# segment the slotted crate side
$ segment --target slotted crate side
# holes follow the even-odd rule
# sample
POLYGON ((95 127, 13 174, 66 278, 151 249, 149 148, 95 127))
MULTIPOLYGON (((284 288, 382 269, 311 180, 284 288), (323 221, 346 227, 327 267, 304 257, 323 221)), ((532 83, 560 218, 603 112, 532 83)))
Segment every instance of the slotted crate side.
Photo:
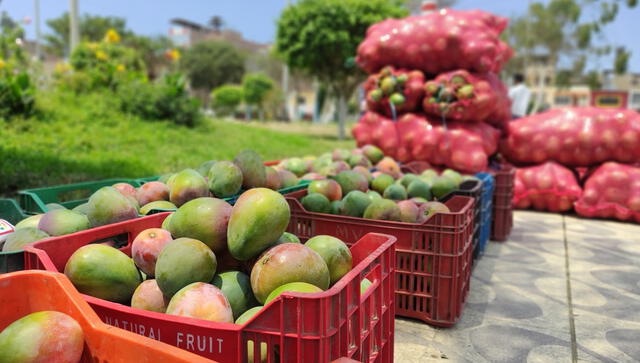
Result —
MULTIPOLYGON (((377 234, 369 234, 351 246, 354 268, 342 279, 327 291, 314 295, 288 294, 273 301, 244 326, 224 323, 216 323, 133 309, 127 306, 109 302, 89 296, 82 295, 105 323, 138 333, 222 362, 240 362, 247 354, 246 344, 249 339, 256 343, 254 349, 267 342, 266 352, 270 361, 275 361, 277 355, 287 362, 325 362, 345 356, 367 362, 391 362, 393 355, 393 328, 392 317, 396 314, 393 293, 395 286, 395 237, 377 234), (365 277, 374 282, 364 295, 359 294, 361 281, 365 277), (343 343, 348 335, 350 344, 343 343)), ((120 250, 130 254, 130 243, 143 229, 159 227, 169 213, 163 213, 98 228, 89 233, 85 231, 36 243, 26 249, 25 263, 30 268, 38 268, 61 272, 72 253, 83 245, 123 236, 130 242, 120 250)), ((260 353, 255 353, 256 362, 260 361, 260 353)))
MULTIPOLYGON (((474 224, 473 231, 472 248, 474 251, 479 247, 481 219, 481 200, 483 189, 483 179, 471 180, 461 183, 459 189, 456 190, 450 193, 450 195, 456 195, 467 196, 473 198, 473 206, 472 204, 474 224)), ((446 199, 449 196, 445 196, 446 199)))
POLYGON ((506 241, 510 235, 513 224, 513 210, 512 203, 515 178, 515 168, 509 165, 501 165, 499 170, 493 172, 495 180, 495 184, 493 204, 493 220, 491 234, 491 240, 498 241, 506 241))
POLYGON ((304 209, 298 200, 307 194, 305 190, 291 194, 287 197, 291 210, 291 221, 288 231, 297 235, 304 241, 312 235, 326 234, 339 238, 349 245, 368 232, 383 233, 393 235, 399 240, 396 246, 396 315, 418 318, 432 325, 451 326, 456 322, 462 312, 464 300, 468 292, 472 252, 471 248, 474 228, 473 218, 474 214, 472 197, 451 195, 443 201, 453 213, 437 214, 421 225, 397 222, 374 220, 309 212, 304 209))
MULTIPOLYGON (((0 199, 0 219, 3 219, 14 225, 16 224, 28 216, 21 209, 16 201, 12 199, 0 199)), ((24 270, 24 255, 23 251, 15 251, 13 252, 0 252, 0 274, 16 271, 24 270)), ((1 243, 0 245, 0 251, 1 249, 1 243)))
POLYGON ((135 187, 139 187, 140 183, 133 179, 111 179, 79 183, 49 187, 23 190, 18 193, 20 207, 27 213, 32 214, 44 213, 48 211, 46 204, 53 203, 58 203, 69 209, 71 209, 82 203, 86 202, 90 194, 105 186, 110 186, 117 183, 127 183, 135 187), (73 196, 72 200, 62 200, 67 192, 73 196))

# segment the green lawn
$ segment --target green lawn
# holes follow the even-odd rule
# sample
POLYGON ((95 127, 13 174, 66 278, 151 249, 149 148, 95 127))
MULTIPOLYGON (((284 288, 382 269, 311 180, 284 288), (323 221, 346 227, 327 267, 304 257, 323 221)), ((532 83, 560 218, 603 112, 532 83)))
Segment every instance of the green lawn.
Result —
POLYGON ((354 147, 353 140, 338 141, 327 130, 336 126, 326 126, 323 133, 316 127, 297 124, 290 127, 271 124, 263 125, 207 120, 200 126, 190 129, 165 121, 149 122, 118 112, 116 103, 105 96, 94 94, 76 97, 68 94, 51 94, 38 99, 42 115, 28 120, 16 119, 9 121, 0 121, 0 195, 12 195, 19 189, 117 177, 144 177, 196 166, 208 159, 230 159, 240 150, 248 148, 256 150, 267 160, 277 159, 289 156, 316 155, 337 147, 354 147))

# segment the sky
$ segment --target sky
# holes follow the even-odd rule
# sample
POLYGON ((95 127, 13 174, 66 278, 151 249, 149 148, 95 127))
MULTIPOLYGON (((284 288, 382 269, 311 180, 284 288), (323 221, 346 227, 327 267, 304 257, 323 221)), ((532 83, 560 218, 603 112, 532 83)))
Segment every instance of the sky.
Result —
MULTIPOLYGON (((169 20, 176 17, 184 18, 201 23, 206 23, 211 16, 218 15, 224 19, 227 27, 240 31, 248 39, 260 42, 272 42, 275 36, 275 22, 281 12, 288 0, 111 0, 78 0, 80 13, 89 13, 95 15, 124 17, 127 21, 128 27, 137 33, 148 35, 168 34, 169 20)), ((640 73, 640 41, 635 38, 640 32, 640 6, 632 10, 621 10, 615 22, 606 28, 606 40, 617 45, 624 45, 633 52, 628 70, 640 73)), ((523 13, 526 9, 528 0, 459 0, 455 7, 461 9, 473 9, 478 8, 508 17, 523 13)), ((0 0, 0 11, 7 11, 13 18, 20 19, 28 16, 33 18, 34 8, 34 0, 0 0)), ((68 9, 69 0, 40 0, 43 33, 49 32, 44 21, 58 16, 68 9)), ((603 58, 599 66, 604 69, 611 68, 612 58, 603 58)), ((35 29, 33 23, 26 26, 28 38, 34 39, 35 29)))

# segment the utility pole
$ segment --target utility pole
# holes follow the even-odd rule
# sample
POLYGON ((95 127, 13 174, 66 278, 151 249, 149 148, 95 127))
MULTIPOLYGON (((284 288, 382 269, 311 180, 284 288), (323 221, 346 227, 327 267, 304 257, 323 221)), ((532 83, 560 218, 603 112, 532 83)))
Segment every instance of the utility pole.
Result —
POLYGON ((78 0, 70 0, 70 9, 69 13, 70 19, 69 18, 70 24, 70 43, 69 56, 79 43, 80 39, 79 27, 78 16, 78 0))
MULTIPOLYGON (((282 75, 282 85, 284 97, 285 115, 288 120, 293 122, 293 118, 291 112, 289 112, 289 68, 287 63, 284 63, 282 75)), ((287 0, 287 6, 291 6, 291 0, 287 0)))
POLYGON ((42 59, 41 48, 41 39, 40 16, 40 1, 38 0, 34 0, 34 14, 35 22, 36 44, 36 50, 35 48, 36 57, 39 61, 42 59))

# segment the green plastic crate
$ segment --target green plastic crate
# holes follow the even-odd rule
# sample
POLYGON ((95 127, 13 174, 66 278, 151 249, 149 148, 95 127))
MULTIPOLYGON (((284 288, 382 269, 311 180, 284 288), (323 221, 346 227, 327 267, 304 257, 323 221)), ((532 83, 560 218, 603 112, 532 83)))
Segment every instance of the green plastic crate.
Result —
POLYGON ((161 176, 159 175, 155 176, 148 177, 135 179, 140 185, 150 182, 154 181, 158 181, 161 176))
POLYGON ((19 192, 19 204, 26 214, 35 214, 44 213, 48 211, 46 204, 53 203, 58 203, 69 209, 73 208, 80 204, 85 203, 92 193, 105 186, 110 186, 116 183, 127 183, 135 187, 139 187, 141 183, 133 179, 107 179, 109 180, 95 181, 48 187, 24 190, 19 192))
MULTIPOLYGON (((24 251, 16 251, 14 252, 0 252, 0 274, 23 270, 24 268, 24 251)), ((11 199, 0 199, 0 219, 6 220, 14 225, 28 216, 21 209, 16 201, 11 199)))

